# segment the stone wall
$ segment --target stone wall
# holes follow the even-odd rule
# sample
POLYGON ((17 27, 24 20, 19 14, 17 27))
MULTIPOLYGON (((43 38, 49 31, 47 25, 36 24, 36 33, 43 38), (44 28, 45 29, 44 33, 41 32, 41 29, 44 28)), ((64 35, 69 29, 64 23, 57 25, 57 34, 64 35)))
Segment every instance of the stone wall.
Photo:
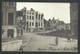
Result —
POLYGON ((14 40, 16 41, 4 42, 2 44, 2 51, 18 51, 20 47, 22 44, 22 40, 14 40))

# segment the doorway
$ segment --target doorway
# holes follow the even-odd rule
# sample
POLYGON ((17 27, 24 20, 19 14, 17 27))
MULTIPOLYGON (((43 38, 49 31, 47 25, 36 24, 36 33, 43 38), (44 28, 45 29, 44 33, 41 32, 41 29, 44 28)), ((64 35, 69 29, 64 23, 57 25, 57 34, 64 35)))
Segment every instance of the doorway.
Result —
POLYGON ((14 30, 12 29, 8 29, 7 34, 8 37, 14 38, 14 30))

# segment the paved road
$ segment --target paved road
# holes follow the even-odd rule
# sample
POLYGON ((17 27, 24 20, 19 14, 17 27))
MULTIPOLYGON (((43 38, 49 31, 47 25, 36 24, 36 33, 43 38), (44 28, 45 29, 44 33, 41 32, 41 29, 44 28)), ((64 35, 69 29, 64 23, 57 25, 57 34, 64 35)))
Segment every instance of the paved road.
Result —
MULTIPOLYGON (((53 52, 58 51, 56 52, 61 51, 63 52, 63 48, 65 51, 69 51, 65 49, 71 49, 75 47, 77 48, 77 40, 72 41, 71 43, 66 40, 68 39, 63 38, 59 38, 59 45, 57 46, 55 46, 55 40, 54 42, 55 38, 56 37, 46 36, 37 35, 33 33, 26 33, 25 36, 26 34, 30 36, 28 37, 32 37, 31 38, 28 44, 27 43, 23 49, 23 51, 32 51, 30 52, 35 51, 39 51, 43 52, 41 51, 53 52)), ((76 51, 78 50, 68 50, 72 52, 76 51)))

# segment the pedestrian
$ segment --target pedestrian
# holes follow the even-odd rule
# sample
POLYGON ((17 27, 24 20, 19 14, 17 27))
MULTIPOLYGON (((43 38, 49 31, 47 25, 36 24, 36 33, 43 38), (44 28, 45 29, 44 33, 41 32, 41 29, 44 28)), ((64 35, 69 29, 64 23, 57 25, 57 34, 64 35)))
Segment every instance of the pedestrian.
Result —
POLYGON ((56 47, 58 44, 58 37, 56 37, 55 41, 56 47))
POLYGON ((69 33, 68 40, 69 41, 71 42, 71 37, 69 33))
POLYGON ((23 52, 23 46, 21 45, 19 50, 23 52))

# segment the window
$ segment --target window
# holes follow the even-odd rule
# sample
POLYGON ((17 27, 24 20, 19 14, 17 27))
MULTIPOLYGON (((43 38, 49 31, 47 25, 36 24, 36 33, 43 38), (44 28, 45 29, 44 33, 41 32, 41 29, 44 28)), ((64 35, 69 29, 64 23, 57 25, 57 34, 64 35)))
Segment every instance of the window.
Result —
POLYGON ((41 25, 42 27, 42 23, 41 21, 41 25))
POLYGON ((31 21, 31 17, 30 15, 30 19, 31 21))
POLYGON ((38 12, 36 12, 36 19, 37 21, 38 12))
POLYGON ((42 21, 44 15, 42 13, 41 18, 42 21))
POLYGON ((32 14, 33 15, 34 15, 33 11, 32 14))
POLYGON ((40 23, 39 21, 39 25, 40 27, 40 23))
POLYGON ((34 22, 32 22, 32 26, 34 26, 34 22))
POLYGON ((42 21, 42 16, 41 19, 42 21))
POLYGON ((39 21, 40 19, 40 13, 39 15, 39 21))
POLYGON ((34 20, 34 16, 32 16, 32 20, 34 20))
POLYGON ((30 13, 31 15, 31 12, 30 13))
POLYGON ((31 27, 31 23, 30 21, 30 25, 31 27))
POLYGON ((9 2, 8 5, 13 6, 14 6, 14 2, 9 2))
POLYGON ((13 25, 13 21, 14 23, 13 19, 14 17, 13 13, 8 13, 8 25, 13 25))
POLYGON ((12 29, 8 29, 7 32, 7 36, 13 38, 14 36, 14 30, 12 29))
POLYGON ((27 20, 29 16, 27 14, 27 20))

